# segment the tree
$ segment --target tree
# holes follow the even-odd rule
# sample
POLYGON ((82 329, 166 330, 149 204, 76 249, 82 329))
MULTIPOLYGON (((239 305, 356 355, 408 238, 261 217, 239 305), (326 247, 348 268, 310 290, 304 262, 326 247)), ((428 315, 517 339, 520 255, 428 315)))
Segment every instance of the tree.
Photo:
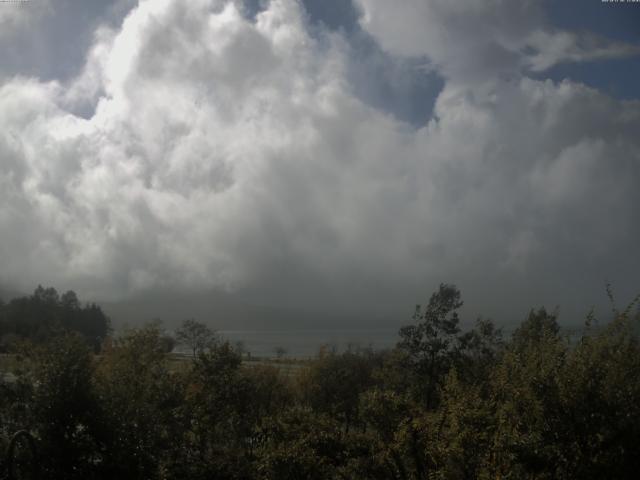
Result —
POLYGON ((529 346, 534 346, 550 338, 554 338, 558 336, 560 328, 557 322, 557 313, 548 313, 544 307, 537 310, 531 310, 527 318, 512 335, 512 343, 514 347, 521 350, 529 346))
POLYGON ((92 379, 94 372, 93 357, 85 339, 77 333, 54 338, 45 346, 36 350, 34 382, 37 386, 31 407, 34 414, 36 429, 43 461, 44 478, 85 478, 92 467, 96 457, 97 445, 96 435, 99 412, 97 400, 92 383, 92 379))
POLYGON ((39 343, 44 343, 64 333, 75 332, 82 334, 91 344, 96 352, 100 346, 110 331, 110 321, 97 304, 82 306, 77 296, 73 291, 69 291, 60 296, 54 288, 45 288, 38 286, 32 296, 27 297, 15 298, 2 308, 2 328, 0 333, 12 334, 39 343))
POLYGON ((406 436, 406 430, 413 430, 413 424, 411 420, 417 412, 413 411, 412 403, 406 394, 392 390, 385 390, 377 388, 373 388, 360 395, 360 404, 361 414, 366 423, 371 439, 371 443, 375 445, 376 456, 388 472, 387 478, 399 478, 406 479, 410 462, 404 452, 415 450, 406 444, 415 444, 413 432, 406 436))
POLYGON ((423 313, 420 304, 416 306, 414 317, 419 323, 401 328, 399 333, 402 338, 397 347, 407 353, 407 365, 417 377, 415 384, 423 391, 417 392, 428 408, 435 407, 437 392, 454 360, 459 341, 457 336, 460 331, 458 326, 459 320, 457 310, 463 305, 460 292, 455 285, 441 284, 438 291, 433 293, 423 313))
POLYGON ((467 381, 478 384, 486 384, 489 375, 503 351, 504 347, 504 342, 502 338, 502 330, 497 328, 491 320, 479 318, 476 322, 475 328, 459 336, 459 353, 456 363, 457 372, 461 378, 467 381))
POLYGON ((373 384, 372 375, 377 359, 371 356, 349 352, 341 354, 326 354, 315 361, 300 379, 301 386, 307 403, 317 412, 328 414, 343 422, 346 431, 358 421, 359 414, 360 394, 367 390, 373 384))
POLYGON ((258 479, 271 479, 294 480, 300 479, 317 480, 333 478, 340 478, 337 474, 337 468, 344 463, 345 446, 339 423, 327 415, 317 414, 306 408, 294 407, 285 410, 280 414, 268 419, 261 429, 261 437, 264 439, 259 448, 258 455, 258 479))
POLYGON ((98 364, 94 382, 104 417, 103 434, 104 449, 102 462, 98 466, 103 473, 102 478, 115 478, 148 479, 163 478, 160 473, 165 465, 178 450, 175 445, 183 445, 184 427, 179 412, 184 401, 185 383, 181 376, 170 371, 159 328, 154 324, 128 331, 114 341, 112 347, 105 350, 98 364))
POLYGON ((56 289, 52 287, 44 288, 39 284, 34 293, 32 298, 37 301, 47 304, 53 305, 57 305, 60 299, 56 289))
POLYGON ((61 306, 66 309, 71 310, 76 310, 80 309, 80 303, 76 293, 74 291, 70 290, 61 296, 60 301, 61 306))
POLYGON ((278 359, 282 359, 287 353, 287 349, 282 346, 278 346, 274 348, 274 351, 278 359))
POLYGON ((183 321, 182 325, 176 332, 176 340, 181 344, 185 345, 191 349, 194 359, 198 353, 201 353, 216 343, 217 337, 214 331, 204 324, 193 319, 188 319, 183 321))
POLYGON ((186 393, 185 404, 190 427, 190 433, 187 445, 191 456, 197 460, 187 478, 250 478, 250 457, 257 405, 254 386, 249 377, 243 374, 240 354, 226 341, 215 345, 199 354, 191 364, 189 375, 189 385, 186 393))

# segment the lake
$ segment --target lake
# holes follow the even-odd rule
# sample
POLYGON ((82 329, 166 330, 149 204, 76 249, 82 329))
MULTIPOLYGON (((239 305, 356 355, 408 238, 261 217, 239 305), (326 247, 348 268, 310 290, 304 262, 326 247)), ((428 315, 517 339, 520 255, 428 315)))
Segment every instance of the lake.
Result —
POLYGON ((283 347, 286 351, 286 357, 306 358, 315 356, 324 344, 332 348, 336 348, 338 352, 344 352, 350 345, 364 348, 369 347, 378 350, 393 347, 398 340, 398 329, 381 329, 363 330, 358 330, 222 330, 217 333, 231 343, 243 342, 244 350, 253 356, 264 357, 274 357, 276 348, 283 347))

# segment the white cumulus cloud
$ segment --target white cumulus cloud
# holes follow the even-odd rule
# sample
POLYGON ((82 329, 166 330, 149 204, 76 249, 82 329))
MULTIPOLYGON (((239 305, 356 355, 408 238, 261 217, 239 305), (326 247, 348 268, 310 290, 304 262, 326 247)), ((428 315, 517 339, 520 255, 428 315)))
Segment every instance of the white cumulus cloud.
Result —
POLYGON ((494 301, 507 291, 546 298, 561 285, 613 273, 628 280, 639 262, 629 257, 637 233, 640 103, 618 101, 577 83, 534 80, 520 74, 499 76, 527 59, 503 45, 534 33, 538 8, 536 2, 470 2, 471 12, 462 16, 450 2, 388 2, 360 0, 365 10, 364 24, 391 50, 402 55, 427 55, 448 80, 436 103, 433 119, 418 130, 357 100, 347 79, 345 40, 338 34, 310 35, 301 5, 293 0, 272 0, 254 21, 244 17, 237 3, 218 0, 146 0, 131 11, 119 30, 99 29, 81 75, 67 84, 30 78, 12 78, 0 87, 0 272, 3 281, 28 288, 37 282, 71 286, 106 298, 159 288, 269 288, 303 298, 324 295, 316 289, 321 285, 347 305, 380 287, 392 301, 441 281, 455 281, 480 295, 492 289, 494 301), (490 67, 495 81, 475 87, 466 74, 488 78, 490 67), (489 66, 473 60, 480 51, 493 61, 489 66))

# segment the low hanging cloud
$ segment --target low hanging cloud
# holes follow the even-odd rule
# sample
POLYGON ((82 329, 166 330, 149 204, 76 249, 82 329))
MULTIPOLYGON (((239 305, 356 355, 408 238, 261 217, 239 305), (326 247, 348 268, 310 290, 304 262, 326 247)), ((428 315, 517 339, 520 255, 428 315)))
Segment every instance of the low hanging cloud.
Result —
POLYGON ((118 30, 99 28, 82 72, 68 84, 15 76, 0 87, 0 273, 3 283, 27 288, 39 282, 73 287, 99 298, 114 298, 162 288, 240 290, 266 288, 287 296, 326 301, 323 288, 338 302, 355 304, 378 290, 391 304, 443 280, 453 280, 491 302, 515 293, 549 298, 549 291, 584 288, 587 276, 600 285, 603 277, 631 282, 640 263, 635 253, 640 155, 640 102, 616 100, 578 83, 533 80, 526 75, 527 67, 538 71, 566 58, 573 47, 555 48, 555 57, 504 46, 530 44, 547 53, 545 41, 536 37, 541 13, 535 2, 476 2, 468 15, 449 2, 360 0, 363 26, 392 54, 425 57, 446 80, 430 121, 417 129, 363 102, 354 94, 347 70, 348 45, 339 32, 311 35, 303 7, 295 0, 272 0, 254 20, 244 16, 240 3, 217 0, 140 1, 118 30))

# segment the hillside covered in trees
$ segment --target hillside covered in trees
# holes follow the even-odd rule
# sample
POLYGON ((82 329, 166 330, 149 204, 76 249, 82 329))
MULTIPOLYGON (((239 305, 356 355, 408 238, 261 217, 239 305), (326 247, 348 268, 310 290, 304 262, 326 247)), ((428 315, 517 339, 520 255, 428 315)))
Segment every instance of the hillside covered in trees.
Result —
POLYGON ((32 295, 15 298, 5 304, 0 298, 0 353, 9 351, 18 343, 25 340, 37 343, 43 343, 66 332, 75 332, 85 338, 94 349, 99 350, 102 342, 106 339, 110 331, 110 321, 99 306, 93 303, 82 305, 75 292, 69 290, 61 295, 52 287, 46 288, 38 286, 32 295))
MULTIPOLYGON (((463 302, 456 287, 442 284, 423 308, 417 308, 411 324, 401 328, 396 348, 382 352, 359 348, 336 354, 325 349, 297 375, 285 377, 277 367, 245 365, 238 350, 219 340, 198 347, 190 357, 177 362, 166 354, 162 331, 155 324, 128 331, 106 344, 99 355, 94 354, 94 336, 67 330, 21 352, 16 359, 15 381, 0 385, 0 440, 20 429, 27 429, 36 440, 43 478, 92 479, 386 479, 409 480, 444 479, 635 479, 640 465, 640 346, 636 332, 640 319, 631 306, 624 311, 614 310, 611 320, 595 329, 596 319, 588 317, 581 337, 571 340, 562 334, 555 315, 542 309, 533 311, 508 339, 490 321, 479 319, 473 329, 461 332, 458 311, 463 302)), ((46 325, 67 325, 63 312, 90 312, 92 307, 66 309, 64 297, 50 300, 62 317, 48 320, 46 325)), ((22 300, 30 313, 48 297, 37 291, 33 298, 22 300)), ((12 302, 3 307, 3 326, 12 326, 10 314, 19 307, 12 302)))

